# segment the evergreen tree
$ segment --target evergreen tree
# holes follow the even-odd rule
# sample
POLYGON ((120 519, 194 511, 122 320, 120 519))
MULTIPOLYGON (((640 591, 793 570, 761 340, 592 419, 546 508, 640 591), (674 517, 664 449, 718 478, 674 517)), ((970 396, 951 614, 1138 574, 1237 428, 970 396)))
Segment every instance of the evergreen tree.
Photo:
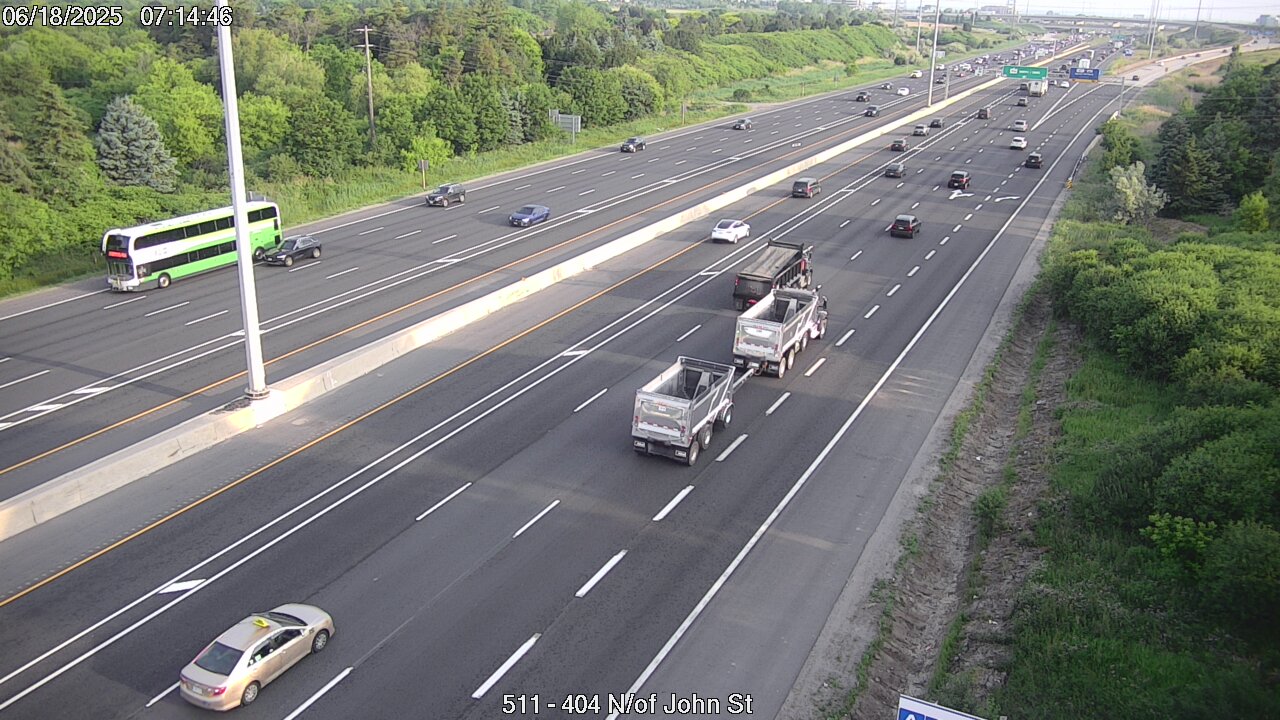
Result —
POLYGON ((25 155, 21 152, 22 138, 19 132, 12 127, 4 110, 0 107, 0 186, 5 186, 23 194, 31 194, 36 187, 32 179, 32 169, 25 155))
POLYGON ((119 96, 108 105, 98 132, 98 163, 105 176, 119 185, 139 185, 149 187, 160 192, 173 192, 177 176, 175 159, 166 151, 158 125, 127 96, 119 96))
POLYGON ((1268 201, 1261 192, 1255 192, 1243 197, 1235 214, 1235 226, 1241 230, 1248 232, 1259 232, 1266 231, 1269 227, 1269 214, 1268 201))
POLYGON ((1195 136, 1190 136, 1183 145, 1175 147, 1167 165, 1164 189, 1168 194, 1170 201, 1167 207, 1171 215, 1178 216, 1217 211, 1222 205, 1224 198, 1220 168, 1207 151, 1201 148, 1195 136))
POLYGON ((35 179, 40 187, 40 191, 48 196, 77 199, 83 197, 91 190, 96 178, 93 162, 93 148, 86 135, 85 124, 63 97, 62 92, 53 84, 45 84, 39 93, 40 106, 36 113, 36 125, 28 146, 28 155, 37 174, 35 179))
POLYGON ((1170 183, 1168 173, 1170 164, 1175 155, 1183 147, 1190 136, 1189 119, 1188 114, 1180 112, 1172 116, 1162 124, 1157 133, 1157 140, 1160 148, 1152 172, 1152 178, 1158 186, 1168 189, 1170 183))

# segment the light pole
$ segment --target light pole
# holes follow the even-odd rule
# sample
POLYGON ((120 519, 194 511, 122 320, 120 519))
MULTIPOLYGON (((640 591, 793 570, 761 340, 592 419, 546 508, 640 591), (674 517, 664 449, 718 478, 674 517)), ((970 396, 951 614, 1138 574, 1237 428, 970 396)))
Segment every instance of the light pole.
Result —
POLYGON ((940 16, 941 8, 940 4, 941 0, 939 0, 936 6, 935 21, 930 57, 930 64, 929 87, 927 101, 927 106, 932 106, 933 102, 933 90, 935 75, 937 64, 937 45, 939 33, 940 16))

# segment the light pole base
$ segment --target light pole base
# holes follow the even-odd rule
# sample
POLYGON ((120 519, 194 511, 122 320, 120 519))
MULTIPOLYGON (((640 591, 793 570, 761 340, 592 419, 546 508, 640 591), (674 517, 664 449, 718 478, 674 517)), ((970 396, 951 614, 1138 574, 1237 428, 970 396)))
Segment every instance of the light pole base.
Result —
POLYGON ((256 391, 251 388, 246 388, 245 390, 244 397, 246 400, 253 401, 265 399, 269 396, 270 392, 269 388, 265 388, 261 390, 256 391))

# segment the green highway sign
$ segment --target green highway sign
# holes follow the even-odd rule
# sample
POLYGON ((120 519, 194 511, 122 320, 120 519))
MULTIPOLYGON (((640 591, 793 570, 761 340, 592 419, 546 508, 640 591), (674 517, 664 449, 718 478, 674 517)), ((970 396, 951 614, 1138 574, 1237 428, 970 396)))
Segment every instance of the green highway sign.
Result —
POLYGON ((1047 78, 1049 69, 1041 67, 1019 66, 1011 66, 1007 65, 1002 68, 1003 77, 1008 78, 1026 80, 1043 80, 1047 78))

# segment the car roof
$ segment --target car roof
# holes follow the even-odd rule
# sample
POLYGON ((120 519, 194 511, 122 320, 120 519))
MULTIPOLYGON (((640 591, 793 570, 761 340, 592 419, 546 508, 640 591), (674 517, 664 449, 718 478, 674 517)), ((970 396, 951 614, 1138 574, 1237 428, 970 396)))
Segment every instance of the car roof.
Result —
POLYGON ((741 221, 734 219, 722 219, 717 223, 717 227, 728 227, 730 226, 741 221))
POLYGON ((794 181, 798 183, 802 182, 811 183, 817 182, 817 179, 812 177, 800 177, 794 181))
POLYGON ((216 642, 240 650, 247 650, 251 648, 257 643, 283 626, 262 614, 255 614, 244 619, 224 632, 216 638, 216 642))
POLYGON ((546 206, 539 205, 533 204, 529 204, 521 207, 517 212, 534 211, 542 209, 546 209, 546 206))
POLYGON ((966 171, 958 170, 952 172, 952 176, 960 175, 961 176, 968 176, 970 172, 966 171))
POLYGON ((915 221, 916 219, 915 215, 905 214, 900 214, 894 219, 897 221, 915 221))

